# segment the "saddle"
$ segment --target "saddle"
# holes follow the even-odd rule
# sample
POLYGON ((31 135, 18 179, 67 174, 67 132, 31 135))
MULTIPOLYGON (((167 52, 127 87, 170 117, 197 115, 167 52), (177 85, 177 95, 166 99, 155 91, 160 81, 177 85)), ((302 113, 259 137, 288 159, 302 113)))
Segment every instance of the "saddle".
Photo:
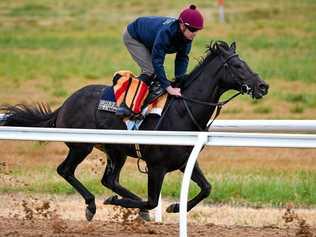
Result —
POLYGON ((150 83, 146 83, 135 76, 132 72, 128 71, 119 71, 114 74, 112 87, 105 89, 102 94, 101 99, 99 103, 98 109, 117 113, 118 108, 123 105, 131 112, 129 116, 122 116, 133 120, 137 119, 142 120, 146 114, 150 113, 154 113, 160 115, 167 98, 167 93, 166 95, 165 90, 161 89, 159 82, 156 80, 151 80, 150 83), (161 96, 165 94, 165 96, 161 96))

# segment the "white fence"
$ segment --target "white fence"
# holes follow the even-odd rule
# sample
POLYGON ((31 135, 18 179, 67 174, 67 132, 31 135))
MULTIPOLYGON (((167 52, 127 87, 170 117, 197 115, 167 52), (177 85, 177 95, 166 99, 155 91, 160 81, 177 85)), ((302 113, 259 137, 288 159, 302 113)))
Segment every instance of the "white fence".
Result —
MULTIPOLYGON (((97 143, 114 143, 125 144, 134 143, 139 144, 184 145, 190 145, 194 146, 188 161, 183 178, 180 197, 180 236, 187 236, 187 205, 189 185, 193 168, 201 148, 205 145, 212 146, 233 146, 256 147, 284 147, 307 148, 316 148, 316 134, 254 133, 249 133, 249 131, 272 132, 270 131, 301 133, 301 132, 310 133, 315 133, 316 129, 316 120, 298 121, 276 120, 270 120, 259 122, 246 120, 246 122, 227 120, 224 122, 217 120, 211 128, 212 131, 221 131, 225 130, 227 132, 180 132, 158 131, 137 131, 115 130, 99 130, 77 129, 39 128, 7 127, 0 127, 0 139, 5 140, 30 140, 51 141, 74 142, 97 143), (229 122, 232 130, 228 129, 229 122)), ((159 218, 159 208, 157 214, 159 218)))
POLYGON ((265 132, 282 133, 316 133, 316 120, 215 120, 211 126, 210 131, 219 132, 262 132, 267 133, 265 132))
MULTIPOLYGON (((270 132, 274 132, 281 133, 279 132, 290 133, 316 133, 316 120, 215 120, 212 125, 209 131, 218 132, 265 132, 263 133, 270 132)), ((4 114, 0 114, 0 125, 2 120, 6 120, 4 114)))

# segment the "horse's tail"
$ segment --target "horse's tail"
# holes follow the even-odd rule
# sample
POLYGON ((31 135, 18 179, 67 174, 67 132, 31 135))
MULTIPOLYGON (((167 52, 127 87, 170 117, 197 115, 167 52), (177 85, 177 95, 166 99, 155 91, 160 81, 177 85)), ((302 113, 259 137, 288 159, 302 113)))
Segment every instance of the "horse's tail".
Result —
POLYGON ((5 113, 2 118, 0 122, 1 126, 7 126, 30 127, 55 127, 57 117, 59 109, 53 112, 49 106, 45 104, 40 103, 35 105, 29 105, 19 104, 14 106, 10 105, 6 105, 0 106, 0 111, 4 111, 5 113))

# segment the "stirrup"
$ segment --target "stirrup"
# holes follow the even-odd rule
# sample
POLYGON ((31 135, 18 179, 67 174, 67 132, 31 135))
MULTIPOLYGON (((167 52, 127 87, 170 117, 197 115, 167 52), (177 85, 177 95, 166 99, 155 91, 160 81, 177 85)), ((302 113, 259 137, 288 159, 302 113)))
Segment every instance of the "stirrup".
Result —
POLYGON ((125 103, 122 103, 118 108, 116 112, 115 111, 115 115, 122 118, 131 116, 132 115, 132 111, 129 109, 125 103))

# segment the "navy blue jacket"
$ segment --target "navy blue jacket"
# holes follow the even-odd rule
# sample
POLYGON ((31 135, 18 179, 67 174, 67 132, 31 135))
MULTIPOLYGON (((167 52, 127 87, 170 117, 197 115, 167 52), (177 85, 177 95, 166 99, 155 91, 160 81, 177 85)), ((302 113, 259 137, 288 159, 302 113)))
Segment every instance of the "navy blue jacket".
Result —
POLYGON ((180 76, 186 73, 189 60, 188 55, 191 49, 192 42, 185 39, 180 29, 178 19, 167 17, 149 16, 151 17, 142 17, 138 18, 127 26, 128 33, 135 39, 141 43, 150 50, 152 57, 152 63, 157 77, 161 84, 162 88, 166 88, 170 85, 170 81, 168 81, 164 68, 165 55, 167 54, 176 53, 175 66, 175 77, 180 76))

